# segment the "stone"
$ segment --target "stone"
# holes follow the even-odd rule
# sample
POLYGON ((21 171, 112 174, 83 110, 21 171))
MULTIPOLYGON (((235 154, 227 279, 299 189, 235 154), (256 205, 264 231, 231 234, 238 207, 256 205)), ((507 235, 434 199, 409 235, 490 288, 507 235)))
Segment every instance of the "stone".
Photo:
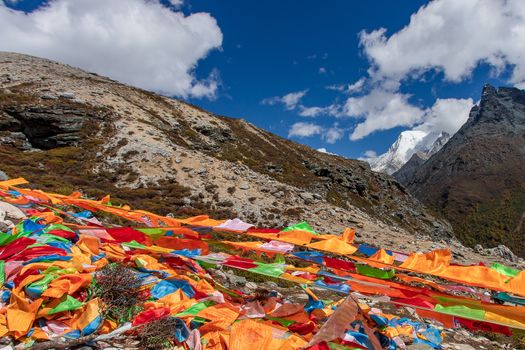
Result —
POLYGON ((503 245, 498 245, 497 247, 489 249, 488 250, 490 253, 490 255, 495 255, 500 257, 506 260, 508 260, 512 262, 517 262, 520 260, 519 259, 507 246, 503 245))
POLYGON ((434 349, 430 346, 425 344, 419 343, 415 344, 411 344, 406 347, 407 350, 427 350, 434 349))
POLYGON ((308 192, 301 192, 299 195, 302 199, 306 201, 310 201, 314 199, 313 194, 308 192))
POLYGON ((179 158, 176 158, 175 161, 175 163, 179 164, 183 161, 179 158))
POLYGON ((222 278, 222 279, 226 279, 228 278, 226 272, 225 274, 222 270, 216 269, 214 271, 213 269, 213 274, 214 274, 222 278))
POLYGON ((75 94, 72 92, 64 92, 59 95, 59 96, 64 98, 71 99, 75 99, 75 94))
POLYGON ((196 170, 196 173, 202 175, 207 173, 207 169, 205 168, 200 168, 196 170))
POLYGON ((253 282, 247 282, 245 285, 246 288, 252 290, 254 290, 258 288, 257 284, 253 282))
POLYGON ((231 274, 228 274, 227 276, 230 283, 236 285, 247 284, 247 281, 245 277, 235 275, 231 274))
POLYGON ((26 136, 21 132, 9 132, 4 134, 0 134, 0 144, 4 144, 11 145, 19 149, 24 150, 29 150, 33 148, 31 144, 28 140, 26 136))
POLYGON ((9 178, 6 173, 0 170, 0 181, 4 181, 9 180, 9 178))
POLYGON ((264 283, 265 286, 271 289, 273 289, 278 288, 278 284, 274 282, 270 281, 268 281, 264 283))
POLYGON ((54 100, 58 98, 56 95, 48 93, 46 93, 41 95, 41 98, 47 100, 54 100))
POLYGON ((460 350, 476 350, 475 348, 468 344, 450 344, 455 348, 453 349, 460 350))
POLYGON ((250 187, 248 183, 244 182, 239 185, 239 189, 244 190, 248 190, 250 187))

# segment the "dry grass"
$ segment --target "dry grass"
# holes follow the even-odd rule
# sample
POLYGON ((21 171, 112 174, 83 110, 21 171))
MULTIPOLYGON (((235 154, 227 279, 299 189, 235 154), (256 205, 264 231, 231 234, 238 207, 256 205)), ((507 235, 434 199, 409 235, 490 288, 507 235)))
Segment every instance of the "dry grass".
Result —
POLYGON ((109 264, 99 271, 95 273, 94 281, 90 287, 90 294, 101 299, 104 304, 102 314, 106 317, 116 320, 120 323, 130 320, 140 309, 139 304, 143 301, 140 295, 140 290, 141 284, 139 279, 131 269, 119 264, 109 264))
POLYGON ((181 324, 182 320, 174 317, 163 317, 144 324, 138 331, 137 339, 139 340, 139 346, 144 349, 153 350, 173 349, 176 343, 174 335, 181 324))

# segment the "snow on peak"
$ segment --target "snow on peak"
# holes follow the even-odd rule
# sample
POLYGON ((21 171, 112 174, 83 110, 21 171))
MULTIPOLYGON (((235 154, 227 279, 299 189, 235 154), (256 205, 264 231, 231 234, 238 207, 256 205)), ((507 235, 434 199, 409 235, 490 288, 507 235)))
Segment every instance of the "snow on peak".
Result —
POLYGON ((393 173, 400 169, 412 156, 415 152, 420 152, 432 154, 436 152, 447 142, 450 137, 447 133, 443 133, 428 132, 420 130, 407 130, 400 133, 399 137, 390 147, 388 151, 376 157, 364 159, 371 165, 372 170, 389 174, 393 173))

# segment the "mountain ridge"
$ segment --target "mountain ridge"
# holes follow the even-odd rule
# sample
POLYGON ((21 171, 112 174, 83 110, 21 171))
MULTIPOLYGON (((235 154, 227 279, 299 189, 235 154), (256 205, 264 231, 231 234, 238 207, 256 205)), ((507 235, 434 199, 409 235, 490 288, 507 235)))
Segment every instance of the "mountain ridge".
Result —
POLYGON ((454 240, 447 222, 434 216, 391 177, 373 172, 365 162, 325 154, 262 130, 245 121, 215 115, 183 102, 124 85, 107 78, 48 60, 14 53, 0 53, 0 147, 4 156, 0 163, 0 168, 10 176, 24 176, 38 187, 64 193, 80 188, 93 197, 101 197, 107 193, 120 193, 115 201, 157 212, 179 216, 206 214, 219 217, 237 217, 265 226, 283 227, 304 219, 320 232, 341 232, 345 227, 356 226, 360 235, 389 243, 394 236, 400 246, 419 248, 441 246, 454 240), (417 237, 427 237, 421 245, 416 243, 417 237), (52 127, 40 128, 45 123, 52 127))
POLYGON ((445 144, 441 150, 418 167, 409 181, 403 181, 414 195, 449 219, 458 237, 471 246, 480 243, 490 246, 506 244, 516 253, 523 256, 525 252, 525 245, 521 237, 524 232, 523 219, 525 211, 525 161, 525 92, 516 88, 501 87, 497 89, 485 84, 479 105, 472 108, 468 120, 452 138, 445 144))
POLYGON ((422 251, 448 247, 457 262, 497 261, 500 257, 466 248, 453 237, 449 224, 426 208, 392 177, 372 171, 367 163, 326 154, 274 135, 243 120, 219 116, 184 102, 125 85, 89 72, 48 60, 14 53, 0 53, 0 153, 0 169, 10 177, 22 176, 44 190, 67 194, 79 189, 92 198, 101 198, 109 193, 116 193, 111 202, 126 204, 161 214, 181 217, 204 214, 219 218, 239 218, 264 227, 283 227, 304 220, 310 223, 318 232, 341 233, 345 227, 356 227, 356 239, 403 250, 422 251), (38 128, 45 123, 54 127, 38 128))

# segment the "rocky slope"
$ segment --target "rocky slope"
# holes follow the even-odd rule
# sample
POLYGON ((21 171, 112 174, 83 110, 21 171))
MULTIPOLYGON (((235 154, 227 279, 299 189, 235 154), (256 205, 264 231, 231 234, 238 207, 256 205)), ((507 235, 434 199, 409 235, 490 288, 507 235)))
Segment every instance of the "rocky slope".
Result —
POLYGON ((399 179, 407 184, 409 190, 425 203, 444 214, 451 222, 457 236, 470 245, 481 244, 492 246, 505 243, 517 254, 525 256, 524 226, 525 210, 525 91, 513 88, 498 88, 486 85, 483 90, 480 104, 472 109, 468 121, 450 140, 443 148, 418 168, 409 180, 399 179))
POLYGON ((429 158, 426 153, 422 152, 415 152, 411 157, 401 168, 391 175, 402 184, 405 185, 412 180, 415 173, 429 158))
POLYGON ((373 243, 406 250, 422 250, 450 246, 459 260, 469 257, 480 258, 451 238, 449 223, 435 217, 390 176, 373 172, 367 163, 324 154, 264 131, 243 120, 218 116, 183 102, 124 85, 106 78, 48 60, 12 53, 0 53, 0 168, 10 176, 23 176, 39 187, 64 193, 80 188, 87 194, 96 197, 109 193, 119 194, 113 200, 164 214, 184 216, 204 213, 220 217, 237 217, 259 225, 280 227, 305 219, 319 231, 337 233, 347 226, 358 227, 358 238, 373 243))

